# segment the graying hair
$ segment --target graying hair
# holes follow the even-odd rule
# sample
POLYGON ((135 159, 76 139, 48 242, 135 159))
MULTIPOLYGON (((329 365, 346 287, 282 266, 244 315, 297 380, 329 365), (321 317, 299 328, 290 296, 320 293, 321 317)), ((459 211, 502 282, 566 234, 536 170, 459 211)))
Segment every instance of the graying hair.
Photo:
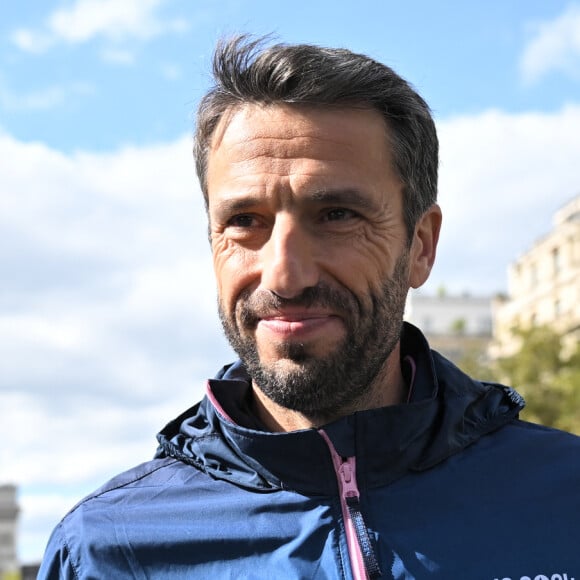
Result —
POLYGON ((405 224, 410 242, 417 221, 437 199, 438 143, 435 125, 428 105, 412 86, 389 67, 366 56, 343 49, 327 48, 304 44, 297 45, 279 44, 267 46, 265 38, 257 39, 242 35, 218 43, 213 59, 213 73, 215 84, 202 99, 198 107, 194 149, 197 172, 207 208, 208 202, 207 177, 208 154, 213 134, 223 114, 247 103, 266 104, 284 103, 317 106, 349 106, 375 109, 382 115, 388 129, 387 138, 392 154, 396 171, 403 184, 403 203, 405 224))

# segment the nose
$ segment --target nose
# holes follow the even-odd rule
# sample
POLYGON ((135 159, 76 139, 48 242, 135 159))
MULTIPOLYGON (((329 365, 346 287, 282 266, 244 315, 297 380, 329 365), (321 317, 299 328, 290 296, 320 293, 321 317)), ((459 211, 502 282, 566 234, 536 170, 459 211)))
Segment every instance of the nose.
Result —
POLYGON ((318 283, 319 273, 313 253, 313 241, 308 233, 296 217, 286 214, 277 214, 268 242, 262 247, 261 266, 261 286, 283 298, 289 299, 299 296, 306 288, 314 286, 318 283))

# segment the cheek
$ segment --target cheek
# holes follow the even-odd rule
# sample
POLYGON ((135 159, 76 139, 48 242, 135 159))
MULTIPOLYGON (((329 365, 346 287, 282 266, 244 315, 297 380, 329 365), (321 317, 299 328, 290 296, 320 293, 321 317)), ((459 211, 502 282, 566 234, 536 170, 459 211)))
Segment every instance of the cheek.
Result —
POLYGON ((250 285, 255 276, 253 273, 255 260, 253 253, 239 248, 227 243, 222 239, 212 240, 213 265, 217 283, 218 295, 223 307, 226 311, 233 311, 237 299, 240 293, 250 285))
POLYGON ((380 291, 385 281, 393 276, 397 257, 404 246, 403 242, 395 236, 388 235, 384 236, 375 236, 363 235, 352 241, 351 245, 343 251, 338 262, 340 266, 338 272, 340 277, 352 291, 358 294, 365 294, 380 291))

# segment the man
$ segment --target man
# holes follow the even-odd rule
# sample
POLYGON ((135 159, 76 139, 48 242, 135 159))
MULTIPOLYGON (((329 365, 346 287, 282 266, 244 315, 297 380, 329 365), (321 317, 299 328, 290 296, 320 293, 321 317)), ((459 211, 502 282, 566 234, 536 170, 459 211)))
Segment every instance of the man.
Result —
POLYGON ((436 203, 437 137, 429 109, 421 97, 387 66, 348 51, 305 46, 265 46, 242 37, 219 46, 214 59, 215 85, 199 106, 195 151, 198 173, 206 202, 221 317, 225 333, 241 360, 224 368, 209 384, 206 398, 161 431, 156 458, 121 475, 78 504, 57 527, 49 543, 39 578, 369 578, 466 580, 579 578, 580 442, 575 436, 518 421, 523 401, 511 388, 474 381, 429 348, 419 330, 402 322, 406 293, 426 281, 434 261, 442 214, 436 203))

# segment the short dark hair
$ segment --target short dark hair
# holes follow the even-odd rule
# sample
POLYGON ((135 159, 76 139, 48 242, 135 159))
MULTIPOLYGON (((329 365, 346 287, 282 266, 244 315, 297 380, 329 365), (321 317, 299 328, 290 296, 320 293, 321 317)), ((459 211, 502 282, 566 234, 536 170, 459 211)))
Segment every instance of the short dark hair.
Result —
POLYGON ((194 149, 197 172, 207 208, 208 202, 207 177, 208 154, 213 134, 224 113, 244 104, 300 104, 316 106, 349 106, 375 109, 383 116, 388 130, 388 143, 392 151, 396 171, 404 186, 403 195, 404 218, 408 236, 411 241, 416 222, 437 199, 438 143, 435 125, 428 105, 409 83, 387 66, 361 54, 357 54, 345 49, 327 48, 304 44, 297 45, 281 44, 265 46, 267 38, 253 39, 245 34, 217 44, 213 60, 213 73, 215 84, 202 99, 198 107, 194 149))

